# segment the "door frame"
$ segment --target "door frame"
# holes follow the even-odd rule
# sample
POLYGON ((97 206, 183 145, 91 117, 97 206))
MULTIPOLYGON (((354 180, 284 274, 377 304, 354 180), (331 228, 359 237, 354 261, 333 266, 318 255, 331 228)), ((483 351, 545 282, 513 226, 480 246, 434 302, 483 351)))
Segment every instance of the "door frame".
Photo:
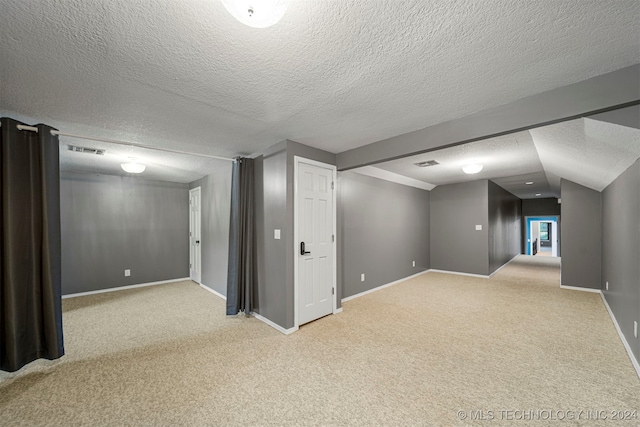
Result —
POLYGON ((294 237, 293 241, 294 267, 294 330, 298 330, 299 326, 298 281, 298 265, 300 257, 298 255, 298 205, 297 201, 298 187, 298 171, 300 162, 310 165, 332 170, 332 181, 333 185, 332 192, 332 198, 333 210, 332 214, 333 220, 332 233, 334 237, 332 247, 333 260, 332 265, 333 272, 332 276, 333 296, 333 305, 332 314, 337 314, 339 311, 337 307, 337 299, 338 295, 337 282, 337 185, 337 166, 313 160, 298 156, 294 156, 294 192, 293 196, 294 212, 294 237))
MULTIPOLYGON (((191 198, 192 192, 198 192, 199 196, 199 211, 198 220, 201 224, 198 224, 198 230, 200 230, 200 235, 202 232, 202 193, 201 186, 200 186, 189 189, 189 199, 188 203, 189 217, 189 249, 191 255, 192 238, 191 233, 192 227, 191 220, 192 222, 191 207, 191 198)), ((200 242, 198 250, 196 251, 196 255, 198 259, 199 270, 199 280, 196 281, 194 277, 192 277, 191 272, 192 270, 191 265, 192 261, 190 256, 189 259, 189 279, 199 284, 202 284, 202 269, 201 254, 202 250, 201 248, 202 236, 198 236, 200 237, 200 242)))
MULTIPOLYGON (((537 216, 525 216, 525 255, 532 255, 531 252, 531 222, 556 222, 556 231, 557 229, 557 225, 560 221, 560 215, 541 215, 537 216)), ((551 244, 556 247, 556 254, 557 252, 557 247, 560 240, 560 235, 556 232, 556 245, 551 244)))

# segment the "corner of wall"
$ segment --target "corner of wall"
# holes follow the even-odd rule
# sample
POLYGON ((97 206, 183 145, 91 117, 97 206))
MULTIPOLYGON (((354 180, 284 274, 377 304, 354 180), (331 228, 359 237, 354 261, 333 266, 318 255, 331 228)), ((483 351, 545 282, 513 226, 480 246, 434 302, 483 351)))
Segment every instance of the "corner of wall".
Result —
POLYGON ((602 194, 597 191, 565 179, 561 179, 561 192, 562 200, 561 209, 562 225, 561 230, 562 252, 562 260, 561 281, 562 285, 597 289, 601 289, 602 265, 602 194))

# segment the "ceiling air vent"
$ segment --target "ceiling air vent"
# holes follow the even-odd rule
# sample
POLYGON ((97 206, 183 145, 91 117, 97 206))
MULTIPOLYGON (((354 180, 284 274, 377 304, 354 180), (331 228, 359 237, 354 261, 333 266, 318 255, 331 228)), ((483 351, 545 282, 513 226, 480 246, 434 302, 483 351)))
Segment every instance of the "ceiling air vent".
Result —
POLYGON ((429 160, 427 161, 426 161, 415 163, 414 164, 419 167, 427 167, 437 165, 440 163, 434 160, 429 160))
POLYGON ((93 148, 68 145, 68 149, 71 151, 83 153, 100 155, 104 155, 105 151, 104 149, 97 149, 93 148))

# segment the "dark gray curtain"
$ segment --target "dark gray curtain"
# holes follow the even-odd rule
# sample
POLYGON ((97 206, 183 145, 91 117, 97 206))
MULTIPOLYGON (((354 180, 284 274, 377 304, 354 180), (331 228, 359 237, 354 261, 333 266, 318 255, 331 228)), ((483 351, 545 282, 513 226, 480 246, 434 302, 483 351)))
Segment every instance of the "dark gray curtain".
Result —
POLYGON ((243 311, 248 315, 253 309, 252 301, 254 285, 257 281, 256 243, 255 236, 254 179, 254 159, 239 158, 234 161, 232 172, 231 205, 229 245, 229 259, 228 270, 226 315, 235 315, 243 311))
POLYGON ((2 149, 0 153, 0 184, 1 198, 0 213, 2 224, 0 239, 0 370, 13 372, 30 362, 40 358, 55 359, 64 355, 62 329, 61 300, 61 242, 60 219, 59 158, 58 137, 50 134, 51 128, 44 125, 37 125, 38 132, 17 129, 18 121, 2 117, 0 130, 2 149))

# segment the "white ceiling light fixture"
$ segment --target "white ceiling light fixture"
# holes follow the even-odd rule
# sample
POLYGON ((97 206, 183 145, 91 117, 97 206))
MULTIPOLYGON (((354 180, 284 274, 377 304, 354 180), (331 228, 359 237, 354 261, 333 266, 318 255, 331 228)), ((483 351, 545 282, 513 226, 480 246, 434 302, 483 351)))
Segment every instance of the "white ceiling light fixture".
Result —
POLYGON ((483 169, 483 165, 481 164, 469 164, 462 167, 463 172, 467 174, 474 174, 478 173, 483 169))
POLYGON ((139 163, 138 163, 134 160, 136 159, 130 158, 130 162, 126 163, 122 163, 121 166, 124 171, 128 173, 137 174, 142 173, 146 169, 146 165, 139 163))
POLYGON ((531 181, 527 181, 529 182, 525 182, 525 185, 532 185, 535 183, 531 181))
POLYGON ((538 196, 536 197, 543 195, 540 193, 536 193, 535 196, 538 196))
POLYGON ((265 28, 276 24, 284 15, 287 9, 288 4, 288 0, 221 0, 221 1, 229 13, 242 23, 253 28, 265 28))

